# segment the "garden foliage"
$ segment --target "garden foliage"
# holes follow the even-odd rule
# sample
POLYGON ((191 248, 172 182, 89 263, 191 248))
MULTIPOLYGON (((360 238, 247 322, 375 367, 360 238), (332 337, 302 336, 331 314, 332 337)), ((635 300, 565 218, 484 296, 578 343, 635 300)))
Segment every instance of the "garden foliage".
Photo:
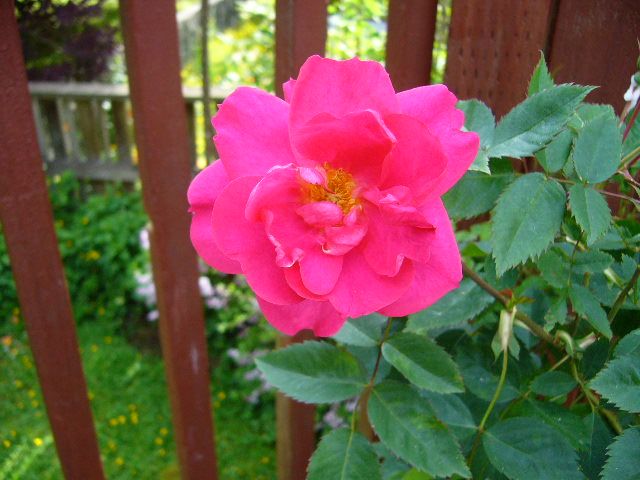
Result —
POLYGON ((269 382, 285 394, 303 402, 322 404, 358 398, 349 426, 325 433, 307 469, 310 479, 372 479, 483 478, 537 479, 582 478, 613 480, 637 478, 640 400, 640 309, 639 288, 640 231, 634 161, 640 152, 639 126, 621 123, 610 106, 584 102, 592 87, 569 84, 556 86, 542 58, 532 77, 527 98, 496 123, 491 110, 478 100, 459 102, 466 115, 466 127, 481 135, 481 149, 472 168, 444 198, 450 215, 456 220, 475 219, 476 223, 458 235, 466 277, 458 290, 454 290, 433 306, 412 316, 386 319, 376 314, 350 321, 330 341, 309 341, 263 355, 256 362, 269 382))

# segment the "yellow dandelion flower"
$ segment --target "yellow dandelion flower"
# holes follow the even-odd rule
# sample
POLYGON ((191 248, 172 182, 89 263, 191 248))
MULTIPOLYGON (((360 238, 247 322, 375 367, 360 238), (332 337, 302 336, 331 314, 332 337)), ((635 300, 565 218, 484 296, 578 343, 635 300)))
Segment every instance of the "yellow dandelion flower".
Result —
POLYGON ((98 345, 94 344, 92 344, 90 348, 90 350, 94 353, 98 351, 99 349, 98 345))
POLYGON ((120 415, 118 418, 118 423, 123 424, 125 424, 127 422, 127 418, 123 415, 120 415))
POLYGON ((4 440, 3 441, 3 446, 6 448, 10 448, 11 446, 11 441, 10 441, 6 439, 4 440))
POLYGON ((115 464, 119 466, 121 466, 125 463, 123 458, 121 457, 117 457, 115 460, 115 464))
POLYGON ((167 436, 169 432, 168 428, 162 427, 159 431, 162 436, 167 436))
POLYGON ((34 398, 36 395, 36 394, 35 390, 31 389, 28 391, 28 395, 30 398, 34 398))
POLYGON ((33 408, 37 408, 39 406, 39 402, 37 400, 33 400, 32 399, 31 404, 33 408))
POLYGON ((221 401, 226 399, 226 393, 223 391, 222 391, 217 394, 218 397, 221 401))
POLYGON ((20 380, 14 380, 14 383, 15 387, 19 389, 23 387, 24 385, 24 383, 20 380))
POLYGON ((132 424, 137 425, 139 421, 138 413, 134 411, 130 415, 130 419, 132 424))
POLYGON ((118 424, 118 420, 115 418, 113 418, 109 420, 109 425, 113 427, 117 426, 118 424))
POLYGON ((37 437, 33 439, 33 442, 35 446, 42 446, 44 442, 43 441, 41 438, 37 437))
POLYGON ((157 437, 154 439, 154 443, 159 446, 163 445, 164 443, 164 442, 163 438, 159 437, 157 437))

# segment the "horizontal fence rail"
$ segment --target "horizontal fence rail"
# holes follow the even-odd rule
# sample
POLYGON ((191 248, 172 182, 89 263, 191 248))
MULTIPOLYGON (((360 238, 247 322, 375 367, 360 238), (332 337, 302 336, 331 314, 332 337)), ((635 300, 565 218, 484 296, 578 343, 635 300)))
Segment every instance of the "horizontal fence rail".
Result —
MULTIPOLYGON (((92 180, 134 182, 138 177, 138 156, 134 138, 132 113, 128 86, 92 83, 29 82, 29 89, 40 149, 47 174, 54 175, 70 170, 81 178, 92 180)), ((198 139, 205 143, 202 113, 203 109, 203 93, 201 88, 184 87, 182 91, 187 115, 192 166, 197 165, 198 139)), ((230 92, 217 87, 210 89, 210 101, 220 104, 230 92)))

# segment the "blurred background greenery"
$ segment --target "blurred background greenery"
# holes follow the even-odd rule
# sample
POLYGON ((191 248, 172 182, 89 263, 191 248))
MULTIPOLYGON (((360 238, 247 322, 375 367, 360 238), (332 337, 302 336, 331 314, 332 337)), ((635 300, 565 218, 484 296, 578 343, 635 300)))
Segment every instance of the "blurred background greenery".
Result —
MULTIPOLYGON (((157 478, 178 478, 165 379, 158 339, 155 294, 150 272, 146 218, 138 185, 82 181, 70 173, 48 179, 58 238, 74 309, 87 382, 106 473, 110 479, 157 478)), ((252 295, 242 279, 213 272, 201 265, 200 290, 205 304, 219 463, 222 479, 275 479, 274 395, 254 367, 253 356, 273 346, 276 333, 261 319, 252 295)), ((116 0, 16 0, 16 6, 30 81, 94 81, 117 84, 127 83, 116 0)), ((0 227, 0 371, 0 479, 57 479, 62 477, 39 388, 12 277, 7 249, 0 227)), ((209 66, 210 84, 228 89, 247 84, 274 91, 274 0, 219 0, 210 2, 209 66)), ((387 0, 332 0, 329 5, 328 57, 340 58, 358 57, 383 61, 386 32, 387 0)), ((177 0, 184 85, 202 86, 200 0, 177 0)), ((440 1, 432 81, 441 82, 444 70, 450 0, 440 1)), ((318 426, 340 424, 345 405, 319 411, 318 426)), ((196 147, 204 159, 206 136, 202 136, 196 147)), ((206 122, 201 111, 198 120, 201 130, 206 122)))

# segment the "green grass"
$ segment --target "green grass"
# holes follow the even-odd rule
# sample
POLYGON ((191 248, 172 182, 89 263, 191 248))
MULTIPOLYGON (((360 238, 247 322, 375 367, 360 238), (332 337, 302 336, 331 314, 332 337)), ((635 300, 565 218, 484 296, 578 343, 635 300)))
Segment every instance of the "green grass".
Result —
MULTIPOLYGON (((152 353, 143 353, 107 327, 97 323, 87 323, 80 327, 78 333, 104 468, 109 479, 178 479, 178 472, 163 365, 160 357, 152 353)), ((33 360, 24 333, 3 337, 0 347, 0 478, 9 480, 58 479, 62 477, 36 376, 33 360)), ((243 399, 256 386, 243 379, 245 369, 238 369, 229 358, 222 356, 213 378, 212 401, 215 407, 217 446, 221 479, 275 479, 275 425, 273 400, 271 396, 257 406, 250 405, 243 399)))

